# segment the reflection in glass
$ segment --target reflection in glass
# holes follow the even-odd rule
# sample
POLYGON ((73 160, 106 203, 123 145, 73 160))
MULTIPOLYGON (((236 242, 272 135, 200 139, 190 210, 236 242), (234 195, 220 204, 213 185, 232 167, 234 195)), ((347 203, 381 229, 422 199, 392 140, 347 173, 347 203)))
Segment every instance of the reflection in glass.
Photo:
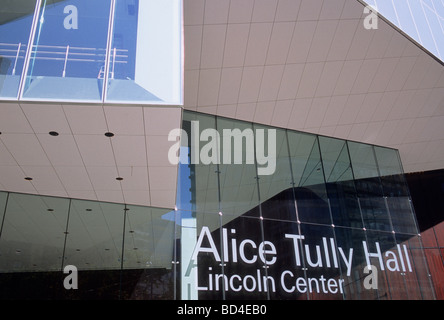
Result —
MULTIPOLYGON (((151 21, 147 19, 139 19, 139 6, 144 4, 144 0, 140 5, 138 0, 128 3, 127 1, 117 0, 115 6, 114 15, 113 38, 109 54, 109 66, 108 64, 109 75, 107 93, 107 100, 128 101, 160 101, 160 99, 140 85, 136 79, 136 65, 142 63, 136 60, 136 52, 138 43, 138 39, 141 35, 138 29, 138 24, 146 24, 151 21)), ((140 78, 140 70, 137 74, 140 78)), ((148 73, 147 69, 144 73, 148 73)), ((142 42, 138 44, 141 46, 142 42)))
POLYGON ((406 294, 408 295, 408 299, 427 299, 425 300, 435 299, 435 293, 431 281, 429 268, 425 256, 421 239, 419 235, 412 236, 408 235, 396 234, 396 242, 401 246, 405 256, 408 256, 411 261, 411 267, 413 272, 405 272, 404 279, 406 290, 406 294))
MULTIPOLYGON (((267 131, 271 128, 264 126, 255 124, 254 127, 257 135, 257 130, 264 130, 264 142, 258 141, 255 144, 264 143, 265 149, 264 155, 268 157, 267 166, 272 167, 270 157, 275 157, 274 163, 275 163, 273 175, 259 175, 258 178, 262 216, 265 218, 296 221, 296 215, 294 207, 293 183, 292 179, 286 130, 272 128, 276 132, 274 141, 270 141, 276 146, 272 150, 268 150, 269 140, 274 137, 267 131)), ((264 161, 259 161, 259 163, 267 163, 264 161)))
POLYGON ((69 205, 68 199, 19 194, 10 193, 3 221, 0 243, 0 272, 58 271, 61 269, 63 252, 69 205))
POLYGON ((307 136, 309 135, 288 131, 288 138, 290 149, 290 154, 294 179, 294 191, 296 202, 296 209, 298 221, 305 222, 313 222, 327 224, 331 224, 331 216, 329 208, 328 201, 324 180, 324 174, 319 146, 318 139, 314 136, 307 136))
POLYGON ((362 215, 364 226, 366 229, 392 231, 392 227, 387 207, 382 188, 379 172, 374 153, 373 146, 352 142, 347 142, 348 144, 358 198, 359 205, 362 215))
POLYGON ((331 138, 323 137, 319 137, 322 156, 322 161, 324 168, 326 179, 326 185, 332 216, 333 224, 339 226, 344 226, 362 228, 362 219, 357 199, 357 195, 353 179, 353 173, 351 167, 351 162, 349 156, 347 141, 331 138))
POLYGON ((81 200, 72 200, 68 228, 68 235, 66 240, 65 259, 65 265, 74 265, 80 270, 84 269, 91 270, 121 269, 124 211, 124 205, 119 204, 103 203, 81 200))
POLYGON ((162 209, 127 205, 125 209, 126 216, 125 227, 124 252, 124 260, 123 269, 134 268, 165 268, 170 269, 173 256, 173 245, 174 221, 170 211, 166 209, 162 209))
POLYGON ((401 232, 413 234, 417 234, 416 220, 414 214, 413 207, 410 200, 408 187, 404 175, 399 156, 397 151, 393 149, 378 147, 374 147, 376 157, 381 177, 380 179, 386 203, 387 208, 389 212, 393 227, 395 232, 401 232))
MULTIPOLYGON (((344 253, 350 252, 349 250, 353 247, 353 257, 350 272, 347 267, 344 263, 345 260, 341 259, 341 274, 344 281, 344 298, 347 300, 373 300, 378 298, 376 290, 367 290, 363 285, 365 276, 364 269, 366 265, 366 259, 363 247, 363 241, 367 241, 366 231, 360 229, 339 227, 335 227, 334 232, 338 250, 341 247, 344 253)), ((338 256, 341 254, 338 251, 338 256)))
POLYGON ((180 189, 177 205, 178 209, 195 211, 200 212, 208 212, 219 213, 218 175, 218 166, 214 163, 203 163, 201 160, 201 154, 212 154, 210 150, 203 148, 207 145, 218 144, 209 137, 206 140, 201 136, 204 131, 215 128, 216 123, 214 117, 185 112, 183 122, 183 129, 188 135, 181 140, 182 146, 180 152, 179 174, 181 178, 178 188, 180 189))
POLYGON ((5 98, 17 98, 20 81, 21 76, 23 72, 25 58, 28 45, 28 40, 30 35, 34 12, 36 4, 36 0, 26 0, 24 1, 8 1, 7 5, 2 3, 1 13, 0 34, 0 97, 5 98))
POLYGON ((259 204, 254 148, 254 139, 255 137, 252 124, 240 121, 226 119, 217 117, 217 129, 221 138, 221 158, 227 159, 221 162, 219 166, 221 210, 224 214, 242 215, 259 204), (235 159, 241 154, 241 162, 235 159), (229 155, 231 160, 227 161, 229 155))
POLYGON ((115 0, 111 45, 109 49, 109 61, 108 65, 109 73, 109 79, 107 84, 105 101, 134 102, 145 102, 177 104, 181 104, 181 48, 180 44, 181 24, 180 1, 172 0, 159 2, 154 0, 134 0, 130 1, 124 0, 115 0))
POLYGON ((101 101, 105 62, 110 6, 110 1, 106 0, 86 1, 80 1, 72 0, 68 1, 46 0, 42 2, 28 68, 27 76, 23 93, 23 98, 42 99, 101 101))

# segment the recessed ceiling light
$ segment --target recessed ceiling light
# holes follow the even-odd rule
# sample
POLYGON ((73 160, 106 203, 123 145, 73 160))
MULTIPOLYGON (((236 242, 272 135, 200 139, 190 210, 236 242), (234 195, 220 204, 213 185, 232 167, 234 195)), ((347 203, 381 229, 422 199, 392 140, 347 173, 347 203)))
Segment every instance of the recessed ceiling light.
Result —
POLYGON ((34 180, 33 179, 32 177, 26 177, 23 179, 30 181, 34 180))
POLYGON ((110 132, 106 132, 105 135, 107 137, 113 137, 114 135, 114 133, 110 132))
POLYGON ((117 177, 116 180, 121 181, 124 179, 121 177, 117 177))
POLYGON ((48 133, 52 136, 58 136, 59 134, 59 133, 55 131, 51 131, 48 133))

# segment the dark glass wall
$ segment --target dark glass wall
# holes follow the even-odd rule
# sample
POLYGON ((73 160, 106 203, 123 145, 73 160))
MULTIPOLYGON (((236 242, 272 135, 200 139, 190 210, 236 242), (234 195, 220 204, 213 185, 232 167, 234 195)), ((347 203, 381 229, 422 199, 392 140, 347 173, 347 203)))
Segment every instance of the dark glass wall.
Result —
POLYGON ((188 237, 181 237, 181 251, 179 255, 181 267, 180 299, 418 299, 435 299, 435 294, 398 152, 392 149, 265 126, 185 111, 183 128, 187 130, 182 139, 182 162, 179 167, 180 177, 179 187, 187 196, 177 203, 178 228, 188 237), (242 154, 242 161, 235 163, 234 153, 242 154), (242 143, 243 149, 236 149, 236 142, 242 143))
POLYGON ((13 193, 0 192, 1 227, 0 232, 0 299, 174 299, 174 277, 172 265, 174 234, 174 214, 168 209, 127 205, 81 200, 13 193), (64 280, 72 274, 64 271, 66 266, 74 266, 77 271, 77 289, 65 287, 64 280))

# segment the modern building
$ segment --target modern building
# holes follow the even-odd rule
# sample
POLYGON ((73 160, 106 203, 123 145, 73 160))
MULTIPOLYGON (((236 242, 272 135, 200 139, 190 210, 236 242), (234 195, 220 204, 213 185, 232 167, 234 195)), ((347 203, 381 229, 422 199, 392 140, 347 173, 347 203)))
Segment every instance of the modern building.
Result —
POLYGON ((390 7, 380 1, 336 0, 0 0, 0 298, 5 299, 264 299, 277 300, 348 299, 443 299, 442 212, 425 212, 439 207, 425 209, 420 182, 442 195, 427 179, 429 175, 441 185, 444 166, 444 92, 443 33, 443 1, 419 1, 424 14, 395 0, 390 7), (420 19, 430 21, 426 30, 420 19))

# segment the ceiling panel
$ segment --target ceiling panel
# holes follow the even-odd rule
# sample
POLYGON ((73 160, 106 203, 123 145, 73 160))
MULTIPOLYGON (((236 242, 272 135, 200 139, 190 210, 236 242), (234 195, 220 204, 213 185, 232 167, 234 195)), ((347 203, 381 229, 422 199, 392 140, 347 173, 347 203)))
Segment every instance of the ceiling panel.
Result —
POLYGON ((187 40, 186 44, 184 49, 187 53, 184 58, 184 69, 187 70, 198 69, 200 64, 200 59, 202 39, 202 35, 203 25, 194 25, 190 26, 184 26, 184 36, 187 40))
POLYGON ((49 166, 50 163, 46 155, 37 138, 34 134, 24 133, 13 133, 9 134, 7 133, 1 135, 0 138, 7 149, 19 165, 34 165, 49 166))
POLYGON ((290 45, 287 59, 287 63, 305 63, 309 52, 313 36, 315 32, 317 25, 317 21, 302 21, 298 20, 295 25, 295 29, 293 35, 290 45))
POLYGON ((110 140, 111 138, 106 137, 104 134, 98 135, 97 134, 93 135, 78 134, 74 136, 74 137, 80 152, 83 161, 86 166, 115 166, 115 161, 112 146, 110 140))
POLYGON ((241 23, 250 22, 251 20, 253 8, 255 1, 256 0, 231 0, 229 8, 229 13, 228 22, 231 23, 241 23))
POLYGON ((25 180, 26 175, 22 168, 17 165, 0 166, 0 171, 1 183, 5 189, 5 190, 10 191, 17 192, 34 193, 38 193, 34 187, 33 182, 25 180))
POLYGON ((270 22, 274 21, 275 14, 278 1, 279 0, 255 0, 254 5, 252 16, 252 21, 255 22, 270 22))
POLYGON ((323 0, 302 0, 301 3, 298 14, 298 20, 318 20, 322 8, 323 2, 323 0))
POLYGON ((243 66, 245 54, 246 54, 249 33, 250 31, 250 24, 228 24, 227 28, 223 59, 223 67, 239 67, 243 66))
POLYGON ((93 189, 87 170, 84 166, 57 166, 54 168, 58 176, 64 187, 67 191, 69 193, 73 191, 92 191, 93 189))
POLYGON ((206 0, 205 3, 204 20, 204 24, 218 24, 227 23, 228 17, 230 2, 225 1, 213 0, 206 0))
POLYGON ((34 133, 26 117, 21 109, 18 104, 14 103, 2 103, 0 106, 0 132, 5 133, 34 133))
POLYGON ((102 106, 98 105, 64 105, 63 108, 65 113, 72 132, 74 134, 103 134, 108 131, 104 112, 102 106))
POLYGON ((78 149, 76 142, 72 135, 66 134, 61 134, 57 136, 52 136, 47 133, 45 134, 36 134, 38 140, 43 148, 44 151, 53 166, 83 166, 83 161, 78 149))
POLYGON ((116 136, 111 139, 112 149, 114 156, 115 162, 118 167, 123 166, 131 167, 132 166, 147 166, 147 152, 146 148, 145 137, 141 135, 139 136, 128 136, 122 135, 120 136, 116 136))
POLYGON ((55 131, 61 134, 67 134, 72 132, 67 121, 66 116, 63 109, 61 104, 41 104, 20 103, 21 108, 32 127, 33 132, 38 133, 47 133, 51 131, 55 131))
POLYGON ((242 68, 223 68, 221 76, 219 94, 218 100, 218 104, 223 105, 237 103, 238 99, 239 90, 242 77, 242 68))
POLYGON ((50 194, 55 196, 66 197, 67 194, 57 174, 52 166, 43 166, 27 165, 21 167, 25 175, 33 178, 32 183, 36 189, 41 194, 50 194))
POLYGON ((246 53, 244 65, 247 66, 251 66, 264 65, 267 57, 267 52, 273 26, 273 23, 252 23, 250 27, 249 36, 246 53))
POLYGON ((126 135, 144 135, 144 127, 143 108, 136 106, 132 107, 124 106, 104 106, 104 112, 105 116, 108 130, 113 133, 117 136, 126 135))
POLYGON ((200 68, 220 68, 222 65, 224 49, 225 41, 226 29, 226 25, 204 25, 202 39, 202 44, 200 64, 200 68))

